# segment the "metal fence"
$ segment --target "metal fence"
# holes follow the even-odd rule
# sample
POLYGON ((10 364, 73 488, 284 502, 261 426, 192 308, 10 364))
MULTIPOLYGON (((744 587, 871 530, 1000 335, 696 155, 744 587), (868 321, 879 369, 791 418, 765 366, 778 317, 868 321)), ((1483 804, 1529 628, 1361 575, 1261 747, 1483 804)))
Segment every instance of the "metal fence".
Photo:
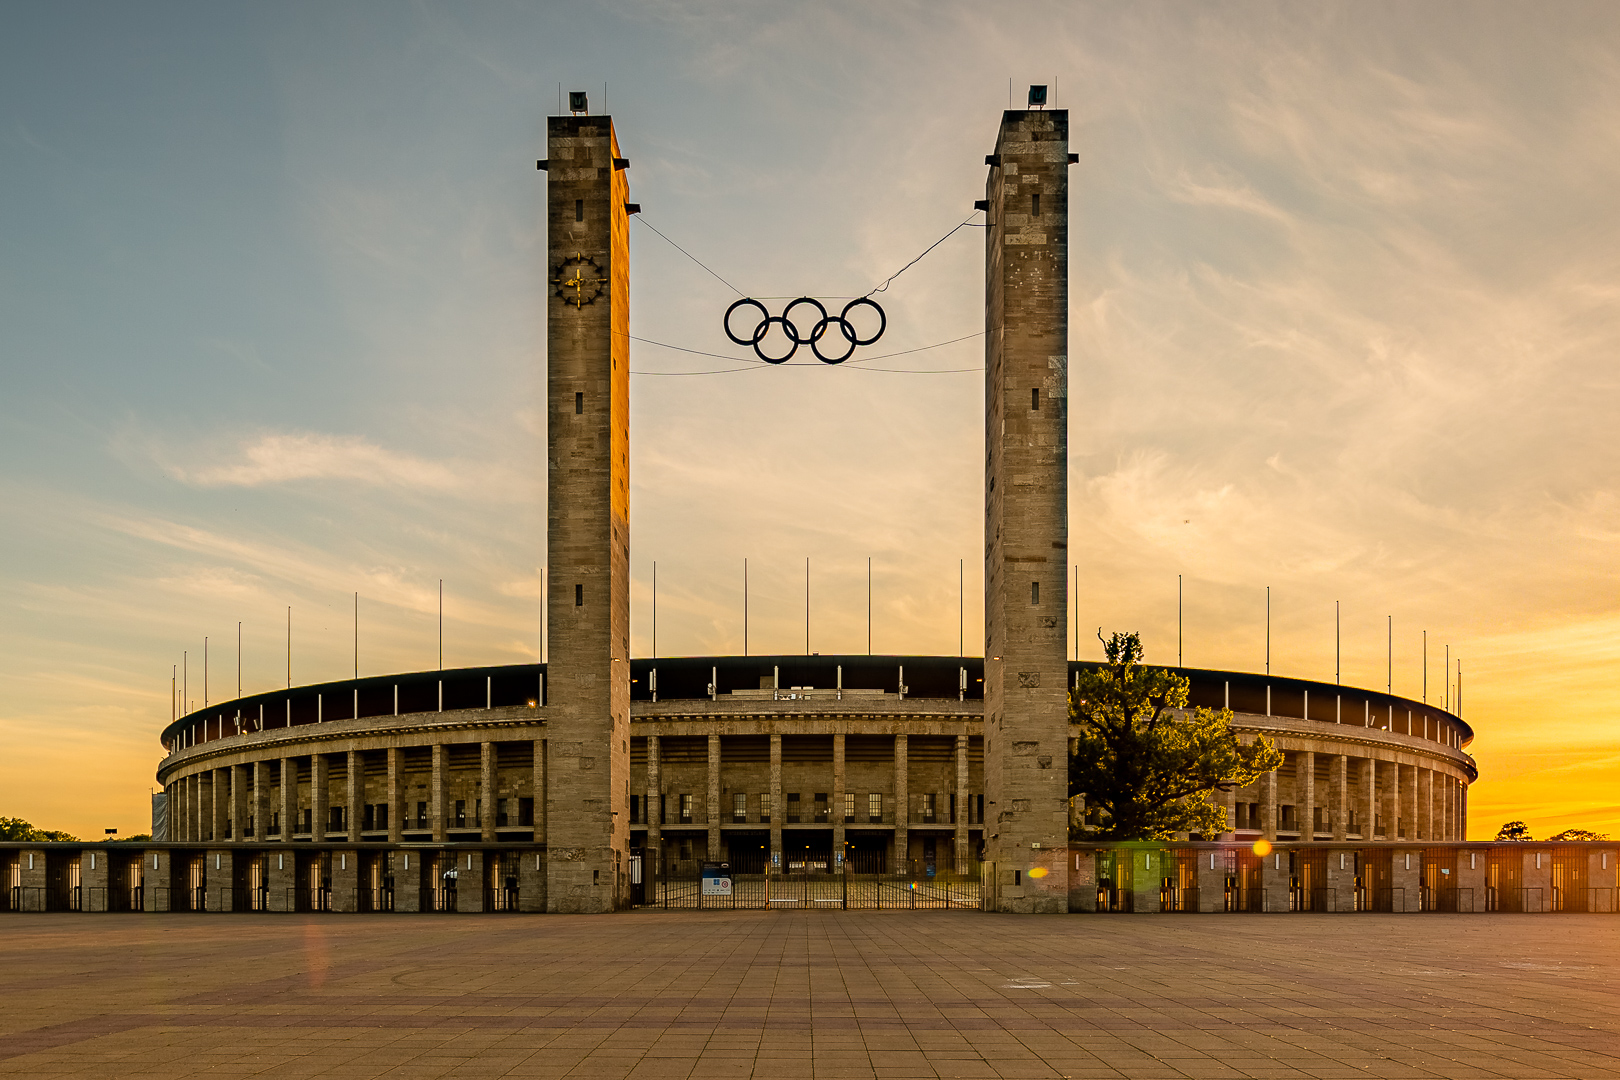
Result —
POLYGON ((645 906, 683 910, 979 909, 981 905, 980 880, 976 874, 894 875, 843 873, 814 873, 810 874, 737 874, 730 877, 729 893, 705 896, 702 877, 683 874, 662 875, 646 884, 645 906))

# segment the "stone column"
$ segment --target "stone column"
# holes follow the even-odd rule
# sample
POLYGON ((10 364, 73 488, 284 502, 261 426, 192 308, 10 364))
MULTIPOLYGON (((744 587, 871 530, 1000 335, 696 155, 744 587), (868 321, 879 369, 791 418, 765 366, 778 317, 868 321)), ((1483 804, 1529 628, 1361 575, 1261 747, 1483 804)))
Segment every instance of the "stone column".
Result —
MULTIPOLYGON (((353 913, 359 910, 359 894, 362 883, 360 879, 360 854, 353 850, 339 850, 331 853, 331 910, 336 913, 353 913)), ((351 837, 359 833, 351 828, 351 837)))
POLYGON ((968 735, 959 733, 956 738, 956 802, 957 808, 954 839, 954 873, 966 874, 969 862, 969 784, 968 735))
POLYGON ((1397 822, 1401 814, 1400 784, 1402 769, 1398 762, 1390 761, 1381 763, 1382 767, 1380 771, 1385 775, 1381 800, 1384 808, 1386 840, 1393 841, 1399 839, 1399 830, 1397 822))
POLYGON ((208 771, 209 789, 210 822, 208 839, 212 842, 221 843, 228 839, 228 832, 230 799, 228 770, 217 768, 208 771))
POLYGON ((1348 849, 1338 849, 1327 852, 1326 879, 1325 884, 1328 895, 1327 912, 1351 912, 1355 910, 1355 884, 1356 852, 1348 849))
POLYGON ((248 825, 251 815, 248 777, 251 773, 248 765, 233 765, 228 768, 231 794, 231 826, 229 839, 235 842, 241 842, 248 839, 248 825))
POLYGON ((647 769, 645 794, 647 810, 646 817, 648 834, 647 849, 644 855, 644 880, 653 880, 662 870, 662 811, 661 736, 649 735, 647 743, 647 769))
POLYGON ((447 773, 446 748, 443 743, 434 743, 431 748, 430 813, 431 817, 432 841, 439 844, 445 841, 447 804, 446 795, 448 778, 447 773))
POLYGON ((1363 840, 1369 842, 1375 839, 1376 827, 1375 819, 1378 808, 1377 781, 1377 763, 1372 757, 1361 759, 1361 773, 1358 786, 1358 812, 1360 816, 1359 829, 1363 840))
POLYGON ((1437 773, 1432 769, 1422 769, 1420 777, 1421 792, 1419 805, 1422 811, 1422 823, 1421 838, 1428 840, 1437 840, 1442 838, 1442 815, 1437 813, 1437 803, 1443 796, 1443 792, 1437 793, 1436 788, 1437 773))
POLYGON ((253 805, 252 814, 254 826, 253 840, 262 843, 270 840, 269 825, 271 814, 271 804, 268 760, 259 759, 252 764, 253 788, 253 805))
POLYGON ((346 766, 347 780, 347 823, 347 836, 350 842, 360 843, 364 823, 365 777, 364 754, 351 749, 347 754, 346 766))
POLYGON ((496 839, 496 820, 498 789, 496 778, 496 744, 487 741, 480 744, 480 782, 479 787, 481 804, 479 808, 481 841, 492 842, 496 839))
POLYGON ((1262 775, 1259 779, 1261 803, 1261 830, 1263 838, 1275 842, 1277 834, 1278 815, 1278 770, 1272 770, 1262 775))
POLYGON ((326 754, 316 753, 312 755, 312 791, 311 800, 312 814, 311 841, 317 843, 325 841, 329 815, 330 791, 329 763, 326 754))
POLYGON ((1332 817, 1332 837, 1334 841, 1342 843, 1347 839, 1349 798, 1348 781, 1348 755, 1339 754, 1334 756, 1331 765, 1330 813, 1332 817))
POLYGON ((296 816, 298 808, 298 772, 295 758, 283 757, 280 761, 279 779, 280 795, 280 827, 279 840, 284 843, 292 842, 296 826, 296 816))
POLYGON ((1422 770, 1417 765, 1409 766, 1410 774, 1409 786, 1403 793, 1406 797, 1410 806, 1409 815, 1410 819, 1407 824, 1407 840, 1415 840, 1422 834, 1419 825, 1420 802, 1419 797, 1419 774, 1422 770))
POLYGON ((908 830, 910 809, 909 793, 908 735, 898 733, 894 738, 894 836, 893 873, 906 874, 909 870, 909 834, 908 830))
POLYGON ((785 815, 783 803, 782 756, 782 737, 778 734, 771 734, 770 738, 771 836, 770 842, 772 859, 776 870, 786 869, 781 857, 783 850, 783 832, 782 827, 785 815))
POLYGON ((396 844, 402 841, 403 817, 405 810, 402 782, 402 749, 398 747, 391 747, 386 750, 388 824, 388 842, 396 844))
POLYGON ((455 860, 458 874, 457 891, 457 911, 464 913, 478 913, 484 911, 484 852, 470 850, 451 853, 455 860))
POLYGON ((203 842, 207 819, 203 799, 202 774, 195 773, 187 778, 188 789, 188 841, 195 842, 203 842))
POLYGON ((1300 818, 1298 829, 1300 841, 1308 842, 1314 840, 1315 809, 1316 805, 1315 780, 1315 751, 1304 751, 1297 756, 1295 767, 1297 805, 1296 813, 1300 818))
POLYGON ((988 860, 995 865, 984 901, 986 910, 1026 913, 1067 913, 1069 905, 1067 843, 1067 565, 1062 555, 1068 544, 1068 111, 1004 111, 994 152, 987 158, 985 253, 985 557, 984 774, 986 801, 995 804, 994 824, 987 829, 988 860))
POLYGON ((833 738, 833 764, 832 803, 829 814, 833 828, 833 852, 834 864, 829 869, 839 868, 845 849, 846 826, 844 809, 846 780, 845 758, 846 736, 842 733, 834 733, 833 738))
POLYGON ((705 804, 706 810, 708 859, 719 862, 721 855, 721 813, 720 809, 721 767, 721 742, 719 734, 710 734, 708 738, 707 751, 706 794, 705 804))

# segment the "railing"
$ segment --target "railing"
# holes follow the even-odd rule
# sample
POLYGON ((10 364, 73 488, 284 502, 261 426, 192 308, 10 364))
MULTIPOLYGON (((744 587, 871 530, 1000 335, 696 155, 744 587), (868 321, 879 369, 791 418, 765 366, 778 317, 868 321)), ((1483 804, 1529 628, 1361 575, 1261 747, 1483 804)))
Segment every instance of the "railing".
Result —
POLYGON ((799 874, 732 874, 729 895, 703 895, 703 878, 685 875, 661 875, 645 883, 646 906, 688 910, 711 909, 730 910, 965 909, 978 910, 981 906, 980 880, 977 875, 938 874, 898 875, 834 872, 799 874))

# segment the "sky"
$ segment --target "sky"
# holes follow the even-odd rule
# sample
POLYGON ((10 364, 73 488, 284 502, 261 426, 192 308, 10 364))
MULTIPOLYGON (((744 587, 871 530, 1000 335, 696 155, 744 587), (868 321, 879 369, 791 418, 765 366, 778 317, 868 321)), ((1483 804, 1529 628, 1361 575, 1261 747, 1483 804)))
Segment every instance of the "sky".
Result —
POLYGON ((1097 629, 1141 631, 1150 661, 1177 662, 1178 584, 1186 665, 1264 670, 1269 587, 1272 672, 1332 681, 1337 604, 1344 683, 1454 701, 1476 733, 1470 838, 1523 818, 1538 837, 1572 826, 1620 833, 1620 609, 1616 593, 1620 388, 1620 8, 1608 3, 726 3, 5 3, 0 5, 0 813, 87 837, 144 832, 176 668, 191 702, 212 701, 283 685, 297 683, 435 667, 442 579, 445 665, 531 662, 540 656, 544 534, 544 120, 568 89, 613 115, 643 219, 631 225, 633 652, 652 655, 655 562, 658 655, 742 652, 742 564, 749 560, 749 651, 804 652, 807 557, 811 652, 865 652, 870 558, 873 650, 886 654, 982 652, 983 231, 963 227, 880 293, 889 328, 860 365, 762 367, 724 340, 719 319, 734 295, 847 297, 877 285, 973 213, 1003 108, 1040 82, 1070 115, 1070 528, 1076 656, 1100 657, 1097 629))

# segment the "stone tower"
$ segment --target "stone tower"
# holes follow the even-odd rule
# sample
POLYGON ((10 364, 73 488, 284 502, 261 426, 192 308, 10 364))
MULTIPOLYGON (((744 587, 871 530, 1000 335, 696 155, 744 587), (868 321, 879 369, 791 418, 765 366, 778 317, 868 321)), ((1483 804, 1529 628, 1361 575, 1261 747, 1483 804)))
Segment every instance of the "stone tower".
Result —
POLYGON ((629 860, 629 715, 628 234, 626 160, 621 157, 609 116, 571 115, 548 119, 548 330, 548 687, 546 761, 547 908, 558 913, 608 912, 627 905, 629 860))
POLYGON ((1066 110, 1005 112, 987 180, 986 319, 986 627, 984 771, 987 827, 986 908, 1004 912, 1059 913, 1068 911, 1066 632, 1067 508, 1067 210, 1068 118, 1066 110))

